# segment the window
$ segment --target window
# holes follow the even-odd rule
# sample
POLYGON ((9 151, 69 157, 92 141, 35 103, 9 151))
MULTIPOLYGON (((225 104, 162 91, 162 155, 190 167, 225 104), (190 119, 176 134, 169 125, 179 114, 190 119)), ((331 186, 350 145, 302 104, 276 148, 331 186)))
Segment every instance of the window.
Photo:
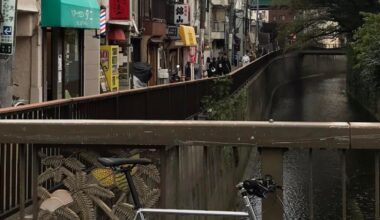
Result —
POLYGON ((273 21, 277 21, 277 16, 274 16, 273 19, 273 21))
POLYGON ((285 17, 286 18, 283 14, 281 17, 282 22, 283 21, 285 21, 285 17))
POLYGON ((151 0, 143 0, 143 14, 144 18, 151 18, 151 0))

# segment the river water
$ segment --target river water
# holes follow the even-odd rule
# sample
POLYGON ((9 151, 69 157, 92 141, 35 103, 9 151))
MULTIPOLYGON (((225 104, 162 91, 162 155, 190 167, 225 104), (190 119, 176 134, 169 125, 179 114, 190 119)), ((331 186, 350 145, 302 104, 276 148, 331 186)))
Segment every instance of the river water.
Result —
MULTIPOLYGON (((342 164, 343 152, 331 150, 310 150, 290 149, 284 153, 284 189, 285 219, 310 219, 310 212, 314 213, 314 219, 342 219, 342 164)), ((346 80, 344 74, 328 75, 330 76, 317 76, 297 81, 281 86, 275 94, 269 119, 276 121, 302 121, 325 122, 372 122, 377 121, 371 115, 354 102, 349 99, 346 93, 346 80)), ((375 214, 374 171, 374 152, 347 151, 346 156, 347 200, 348 219, 374 219, 375 214)))

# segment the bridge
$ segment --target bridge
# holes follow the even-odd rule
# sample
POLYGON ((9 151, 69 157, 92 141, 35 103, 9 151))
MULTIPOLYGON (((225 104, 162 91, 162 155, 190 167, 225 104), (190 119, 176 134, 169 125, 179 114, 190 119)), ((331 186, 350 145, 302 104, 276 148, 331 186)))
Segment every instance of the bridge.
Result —
MULTIPOLYGON (((23 219, 25 215, 37 216, 42 213, 37 204, 46 198, 46 189, 49 193, 71 173, 85 176, 75 167, 103 169, 93 158, 100 156, 149 157, 155 164, 148 176, 155 185, 146 189, 152 201, 156 194, 150 194, 159 188, 160 198, 154 205, 164 208, 174 208, 220 210, 231 210, 235 198, 234 185, 246 175, 251 175, 253 171, 246 169, 252 161, 260 161, 256 174, 271 174, 277 183, 284 186, 284 192, 280 191, 263 201, 262 210, 271 210, 261 213, 262 219, 280 219, 292 209, 301 209, 306 219, 325 215, 346 219, 359 215, 372 219, 380 219, 380 166, 379 141, 380 127, 379 123, 339 122, 283 122, 270 119, 276 94, 282 86, 301 79, 308 79, 319 75, 345 71, 345 57, 342 51, 309 51, 286 54, 275 52, 262 57, 244 68, 238 69, 226 77, 230 82, 229 93, 237 99, 241 99, 231 119, 241 121, 200 121, 204 97, 212 94, 210 90, 217 85, 216 79, 207 79, 142 89, 45 103, 0 110, 0 176, 0 218, 7 218, 15 214, 23 219), (305 199, 293 199, 294 192, 289 192, 289 177, 298 173, 289 168, 289 151, 303 151, 307 165, 301 167, 308 173, 308 177, 299 177, 308 187, 295 194, 305 199), (336 176, 328 177, 327 181, 338 183, 336 188, 329 188, 327 184, 315 182, 325 162, 314 164, 320 159, 321 149, 325 152, 333 151, 337 156, 333 161, 336 176), (316 204, 321 196, 335 194, 337 207, 331 205, 331 210, 323 210, 316 204), (352 189, 361 184, 366 186, 362 193, 373 195, 366 201, 352 198, 352 189), (352 166, 352 160, 367 161, 366 173, 355 173, 359 178, 352 175, 353 170, 364 170, 352 166), (51 171, 67 172, 55 177, 51 171), (281 197, 285 202, 285 210, 278 201, 281 197)), ((91 195, 93 199, 88 203, 102 210, 95 213, 111 218, 118 214, 112 207, 105 208, 98 198, 91 195)))

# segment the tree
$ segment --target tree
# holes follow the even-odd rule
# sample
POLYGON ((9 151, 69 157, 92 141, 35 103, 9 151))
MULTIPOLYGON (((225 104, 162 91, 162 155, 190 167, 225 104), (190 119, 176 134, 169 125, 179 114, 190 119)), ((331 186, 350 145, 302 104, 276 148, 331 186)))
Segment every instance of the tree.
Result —
POLYGON ((298 12, 295 21, 282 29, 282 37, 289 36, 291 33, 297 35, 297 40, 298 44, 303 46, 311 44, 314 44, 320 40, 329 36, 331 37, 344 36, 348 41, 352 41, 354 32, 361 26, 363 25, 364 21, 362 12, 375 13, 380 11, 380 3, 376 0, 274 0, 274 5, 281 6, 287 6, 298 12))

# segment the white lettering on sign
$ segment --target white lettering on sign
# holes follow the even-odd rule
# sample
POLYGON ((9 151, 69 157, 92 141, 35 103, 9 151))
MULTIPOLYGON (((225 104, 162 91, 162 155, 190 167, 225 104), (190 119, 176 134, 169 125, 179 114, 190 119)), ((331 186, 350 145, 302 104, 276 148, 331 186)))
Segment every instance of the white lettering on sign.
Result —
POLYGON ((72 9, 71 12, 71 14, 73 18, 77 18, 82 19, 86 21, 92 21, 93 19, 92 14, 95 13, 91 10, 80 10, 72 9))
POLYGON ((11 55, 13 54, 14 34, 15 36, 14 30, 15 30, 14 26, 15 18, 16 4, 16 0, 2 0, 1 2, 1 6, 0 8, 2 9, 1 13, 3 16, 4 23, 0 23, 0 54, 7 55, 11 55))

